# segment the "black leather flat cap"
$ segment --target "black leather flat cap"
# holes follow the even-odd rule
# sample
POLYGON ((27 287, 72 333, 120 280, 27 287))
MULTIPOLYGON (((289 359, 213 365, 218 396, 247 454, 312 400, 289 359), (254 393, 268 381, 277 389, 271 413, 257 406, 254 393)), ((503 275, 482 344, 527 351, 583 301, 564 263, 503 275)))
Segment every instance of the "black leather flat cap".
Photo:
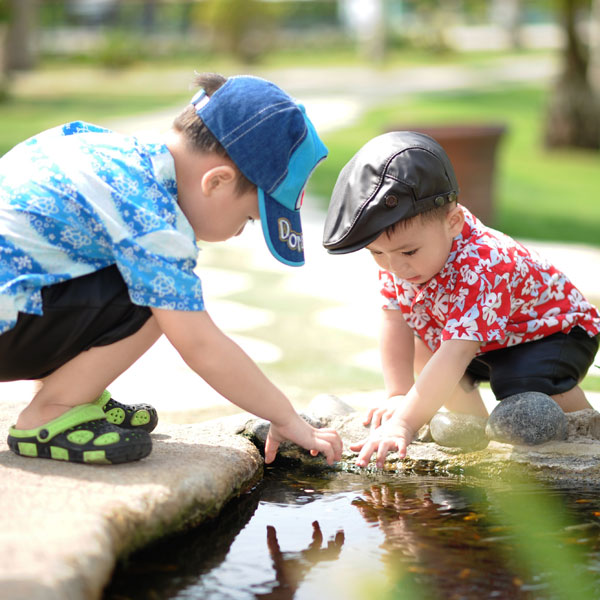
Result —
POLYGON ((350 253, 365 247, 379 236, 386 228, 395 223, 457 199, 458 186, 453 167, 445 151, 433 138, 422 133, 407 131, 387 133, 372 139, 360 149, 341 171, 334 188, 324 228, 323 244, 330 254, 350 253))

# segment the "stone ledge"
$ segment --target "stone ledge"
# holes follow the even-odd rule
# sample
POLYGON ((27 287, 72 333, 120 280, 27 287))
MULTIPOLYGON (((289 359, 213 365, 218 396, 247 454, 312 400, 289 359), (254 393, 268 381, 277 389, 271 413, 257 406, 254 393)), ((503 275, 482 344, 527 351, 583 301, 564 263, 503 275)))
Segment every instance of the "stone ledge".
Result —
MULTIPOLYGON (((491 441, 485 449, 466 452, 458 448, 443 447, 432 442, 414 442, 408 446, 406 458, 400 460, 395 452, 389 453, 383 469, 378 471, 372 462, 365 470, 353 465, 357 453, 348 450, 348 445, 367 437, 370 429, 362 425, 363 415, 335 396, 317 396, 308 408, 305 418, 315 426, 336 428, 345 443, 342 461, 334 467, 339 470, 356 472, 371 476, 379 472, 402 474, 406 473, 435 474, 470 474, 482 477, 510 477, 518 471, 518 475, 529 475, 545 482, 564 484, 576 484, 596 483, 600 481, 600 441, 596 438, 600 430, 600 413, 590 409, 567 414, 568 437, 566 441, 553 441, 534 446, 513 445, 491 441)), ((292 444, 283 443, 277 460, 281 465, 286 461, 292 466, 307 469, 330 469, 322 457, 313 458, 304 450, 292 444)), ((266 422, 256 419, 247 422, 243 434, 259 447, 263 445, 267 429, 266 422)))
POLYGON ((3 403, 0 409, 0 428, 3 432, 0 449, 0 597, 16 600, 88 600, 100 597, 118 559, 158 538, 188 528, 216 515, 228 501, 254 485, 262 476, 262 460, 255 446, 243 438, 213 425, 159 425, 153 437, 154 448, 151 456, 139 462, 113 466, 88 466, 18 457, 9 451, 4 436, 21 405, 3 403))

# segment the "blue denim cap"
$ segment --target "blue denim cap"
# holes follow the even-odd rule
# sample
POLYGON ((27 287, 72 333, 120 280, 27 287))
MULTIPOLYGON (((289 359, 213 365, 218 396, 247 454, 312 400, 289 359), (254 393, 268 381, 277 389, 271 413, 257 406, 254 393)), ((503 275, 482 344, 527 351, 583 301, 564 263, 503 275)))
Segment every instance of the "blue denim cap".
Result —
POLYGON ((279 261, 292 266, 304 265, 304 257, 300 210, 306 184, 314 169, 327 155, 327 149, 320 139, 303 106, 297 103, 276 85, 260 78, 248 76, 237 76, 229 78, 210 98, 202 89, 190 100, 200 118, 225 149, 238 168, 258 189, 259 208, 264 237, 271 252, 279 261))

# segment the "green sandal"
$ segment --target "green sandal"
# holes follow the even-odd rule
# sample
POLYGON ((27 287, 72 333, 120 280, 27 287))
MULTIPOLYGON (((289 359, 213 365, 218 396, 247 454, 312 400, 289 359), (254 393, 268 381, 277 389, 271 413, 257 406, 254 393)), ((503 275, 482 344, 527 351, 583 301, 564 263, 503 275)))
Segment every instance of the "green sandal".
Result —
POLYGON ((10 450, 19 455, 29 457, 47 458, 78 463, 113 464, 129 462, 141 459, 150 454, 152 447, 150 435, 145 431, 133 431, 117 427, 109 423, 102 409, 92 404, 82 404, 71 409, 59 417, 36 429, 28 430, 17 429, 13 426, 9 429, 8 443, 10 450))
POLYGON ((113 424, 123 428, 135 430, 143 430, 150 432, 154 430, 158 422, 157 410, 149 404, 142 404, 128 405, 118 402, 112 398, 109 391, 105 390, 98 399, 91 403, 101 408, 104 412, 108 421, 113 424))

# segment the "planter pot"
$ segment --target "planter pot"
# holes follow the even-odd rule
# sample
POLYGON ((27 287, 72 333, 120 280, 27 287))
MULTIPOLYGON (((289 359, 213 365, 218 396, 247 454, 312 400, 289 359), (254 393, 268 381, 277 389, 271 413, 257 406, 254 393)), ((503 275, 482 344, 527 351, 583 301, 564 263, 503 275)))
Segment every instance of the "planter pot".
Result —
POLYGON ((387 131, 400 131, 404 130, 417 131, 433 137, 444 149, 448 155, 454 167, 459 186, 459 202, 465 206, 487 225, 494 225, 494 179, 497 147, 506 130, 505 125, 457 125, 445 126, 429 126, 421 127, 411 126, 393 127, 387 131))

